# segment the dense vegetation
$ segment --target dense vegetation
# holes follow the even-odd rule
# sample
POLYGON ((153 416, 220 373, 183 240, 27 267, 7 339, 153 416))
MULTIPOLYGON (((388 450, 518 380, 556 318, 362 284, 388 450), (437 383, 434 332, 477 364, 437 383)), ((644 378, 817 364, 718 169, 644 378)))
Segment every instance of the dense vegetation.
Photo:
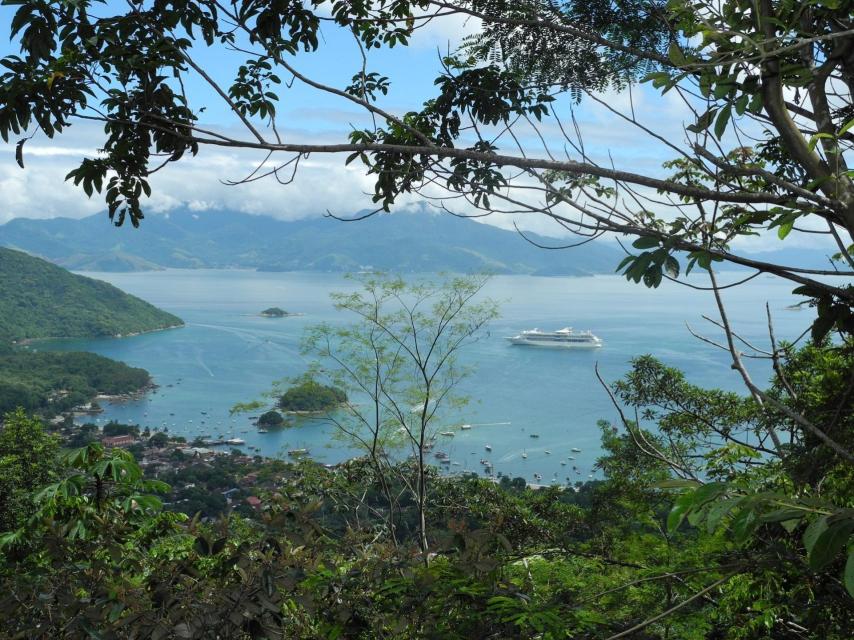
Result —
POLYGON ((278 402, 278 407, 285 411, 300 412, 317 412, 334 408, 347 401, 347 394, 342 390, 335 387, 321 384, 312 379, 307 379, 288 389, 281 397, 278 402))
MULTIPOLYGON (((490 638, 608 640, 629 637, 651 640, 848 640, 854 620, 854 583, 846 550, 854 501, 852 465, 780 409, 772 424, 788 430, 790 440, 777 450, 766 435, 770 413, 751 398, 692 386, 677 372, 646 356, 611 391, 644 423, 601 424, 603 453, 598 463, 605 479, 568 490, 526 488, 522 479, 441 478, 431 471, 426 526, 431 554, 420 555, 418 503, 403 488, 419 471, 408 461, 383 477, 367 457, 327 469, 310 461, 237 464, 238 456, 228 456, 214 465, 193 465, 168 477, 178 488, 144 479, 129 453, 92 444, 61 457, 36 423, 20 413, 6 418, 15 438, 0 438, 0 460, 11 469, 29 468, 30 483, 0 517, 22 526, 0 539, 5 557, 0 569, 0 619, 8 635, 32 638, 112 637, 251 638, 490 638), (261 494, 261 510, 229 510, 222 492, 239 485, 248 471, 264 475, 272 489, 261 494), (221 520, 203 520, 163 508, 154 493, 166 494, 180 512, 192 508, 221 520), (389 519, 387 492, 399 496, 389 519), (30 501, 36 512, 17 507, 30 501)), ((786 408, 797 406, 814 419, 824 416, 840 446, 851 447, 854 434, 851 398, 836 383, 853 375, 852 349, 823 344, 790 351, 768 388, 786 408), (788 384, 794 395, 778 394, 788 384)))
POLYGON ((148 372, 92 353, 72 352, 35 352, 25 350, 0 354, 0 414, 20 406, 29 411, 57 413, 87 402, 97 394, 119 395, 138 391, 151 383, 148 372))
POLYGON ((0 342, 47 337, 89 337, 125 335, 181 325, 180 319, 153 306, 106 283, 76 275, 45 261, 14 250, 0 248, 0 342))
POLYGON ((260 415, 256 422, 257 426, 267 428, 274 428, 283 426, 285 421, 281 414, 277 411, 271 410, 260 415))

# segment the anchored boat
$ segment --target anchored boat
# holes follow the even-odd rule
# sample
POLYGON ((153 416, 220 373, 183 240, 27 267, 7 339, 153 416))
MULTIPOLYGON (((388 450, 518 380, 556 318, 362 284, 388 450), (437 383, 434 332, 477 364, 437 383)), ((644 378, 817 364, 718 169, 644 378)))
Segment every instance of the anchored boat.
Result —
POLYGON ((559 348, 595 348, 603 346, 602 340, 589 331, 576 331, 569 327, 550 332, 537 329, 523 331, 518 335, 506 338, 515 345, 559 348))

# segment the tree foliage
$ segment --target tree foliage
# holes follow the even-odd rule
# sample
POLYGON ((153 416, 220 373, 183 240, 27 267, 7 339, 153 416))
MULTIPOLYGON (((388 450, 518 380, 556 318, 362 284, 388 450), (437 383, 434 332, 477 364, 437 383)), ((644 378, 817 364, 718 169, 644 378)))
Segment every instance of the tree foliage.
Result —
MULTIPOLYGON (((387 210, 406 193, 423 193, 462 213, 503 211, 544 215, 586 239, 614 232, 638 238, 620 268, 628 278, 651 286, 723 260, 788 279, 817 307, 816 338, 832 330, 851 332, 853 292, 847 281, 824 279, 852 273, 850 247, 854 230, 854 188, 849 161, 854 134, 851 0, 799 3, 780 0, 708 2, 562 2, 486 0, 365 1, 354 4, 315 0, 282 8, 266 0, 243 0, 229 5, 213 0, 106 5, 93 12, 89 3, 22 0, 10 26, 21 53, 4 57, 0 93, 0 133, 5 138, 39 131, 52 138, 81 117, 104 123, 103 155, 85 159, 67 176, 88 193, 103 192, 112 220, 139 224, 152 170, 192 156, 203 146, 255 149, 265 158, 252 179, 295 173, 304 154, 343 153, 373 177, 375 205, 387 210), (481 32, 443 58, 433 97, 399 115, 385 106, 395 81, 372 69, 371 50, 406 46, 420 27, 451 14, 480 20, 481 32), (339 144, 296 143, 279 138, 275 120, 292 82, 361 110, 371 125, 354 127, 339 144), (659 170, 639 171, 595 159, 581 128, 566 126, 567 113, 579 99, 595 102, 670 159, 659 170), (836 245, 843 269, 806 269, 802 265, 761 262, 740 250, 736 240, 771 232, 782 238, 820 232, 836 245), (667 94, 683 106, 688 118, 681 138, 660 132, 633 108, 622 111, 600 96, 601 90, 636 91, 640 79, 645 92, 667 94), (324 46, 320 25, 352 36, 363 55, 354 56, 351 83, 337 86, 300 70, 302 58, 324 46), (212 131, 202 122, 204 105, 197 102, 196 80, 225 104, 239 132, 212 131), (195 58, 203 48, 239 52, 235 65, 212 76, 195 58), (262 165, 273 155, 283 158, 273 167, 262 165)), ((26 137, 17 146, 17 163, 24 165, 26 137)))
MULTIPOLYGON (((616 639, 623 637, 745 640, 819 638, 842 640, 850 636, 852 595, 846 592, 846 520, 851 509, 850 465, 828 455, 814 478, 804 478, 798 463, 828 447, 823 441, 811 446, 807 428, 795 426, 780 450, 759 451, 771 443, 762 409, 754 400, 692 386, 681 373, 645 356, 612 388, 619 405, 638 410, 639 422, 602 423, 602 479, 571 488, 528 489, 523 482, 441 477, 432 470, 425 516, 432 562, 420 561, 419 509, 415 496, 405 490, 407 472, 380 474, 368 456, 329 469, 307 460, 294 464, 258 462, 253 471, 273 480, 275 488, 263 495, 263 510, 205 522, 161 510, 151 492, 168 488, 145 480, 127 453, 94 445, 70 453, 57 468, 59 478, 33 492, 36 511, 26 526, 2 537, 3 628, 30 638, 71 638, 86 633, 119 638, 158 636, 205 638, 215 634, 250 638, 384 637, 393 638, 467 637, 616 639), (387 529, 384 481, 399 496, 395 542, 387 529)), ((815 345, 791 352, 785 363, 785 378, 798 386, 798 399, 818 412, 828 402, 822 377, 850 373, 850 351, 827 345, 815 345)), ((204 481, 210 490, 233 483, 241 468, 229 459, 213 468, 200 464, 168 478, 175 484, 204 481)), ((783 379, 778 373, 768 387, 769 394, 783 379)))
POLYGON ((278 402, 278 406, 284 411, 303 412, 320 412, 332 409, 347 401, 347 393, 341 389, 331 386, 322 384, 312 379, 306 379, 298 384, 288 389, 281 397, 278 402))

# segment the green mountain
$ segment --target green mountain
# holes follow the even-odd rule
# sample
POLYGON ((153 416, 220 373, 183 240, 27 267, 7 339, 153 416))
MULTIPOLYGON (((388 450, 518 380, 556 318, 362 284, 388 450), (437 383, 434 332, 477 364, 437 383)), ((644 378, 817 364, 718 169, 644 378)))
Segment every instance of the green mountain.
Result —
MULTIPOLYGON (((15 219, 0 227, 0 245, 23 250, 74 270, 122 271, 165 268, 253 268, 263 270, 357 271, 365 266, 397 272, 488 271, 503 274, 580 275, 613 272, 623 254, 610 244, 593 242, 568 251, 549 251, 538 248, 514 232, 444 214, 425 211, 381 214, 359 222, 347 223, 321 217, 291 221, 227 211, 210 210, 199 212, 176 210, 167 215, 149 215, 139 229, 114 229, 103 214, 79 220, 57 218, 45 220, 15 219)), ((562 241, 531 234, 532 241, 551 246, 560 245, 562 241)))
POLYGON ((52 337, 88 337, 124 335, 166 328, 183 324, 178 317, 163 311, 140 299, 125 293, 110 284, 70 273, 64 269, 45 261, 15 250, 0 248, 0 343, 25 339, 52 337))

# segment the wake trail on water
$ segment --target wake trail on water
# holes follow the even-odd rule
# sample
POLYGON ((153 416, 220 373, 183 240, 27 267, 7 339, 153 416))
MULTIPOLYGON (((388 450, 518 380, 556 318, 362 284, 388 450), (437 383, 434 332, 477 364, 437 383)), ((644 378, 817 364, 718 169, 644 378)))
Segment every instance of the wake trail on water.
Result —
POLYGON ((294 356, 301 355, 298 348, 282 342, 275 341, 274 338, 282 339, 282 335, 269 332, 258 333, 228 326, 202 323, 193 323, 194 326, 206 328, 231 334, 239 338, 248 345, 246 351, 261 349, 271 345, 280 349, 288 355, 294 356))
POLYGON ((216 377, 212 371, 205 363, 202 358, 201 354, 197 354, 196 361, 202 369, 208 373, 210 377, 216 377))

